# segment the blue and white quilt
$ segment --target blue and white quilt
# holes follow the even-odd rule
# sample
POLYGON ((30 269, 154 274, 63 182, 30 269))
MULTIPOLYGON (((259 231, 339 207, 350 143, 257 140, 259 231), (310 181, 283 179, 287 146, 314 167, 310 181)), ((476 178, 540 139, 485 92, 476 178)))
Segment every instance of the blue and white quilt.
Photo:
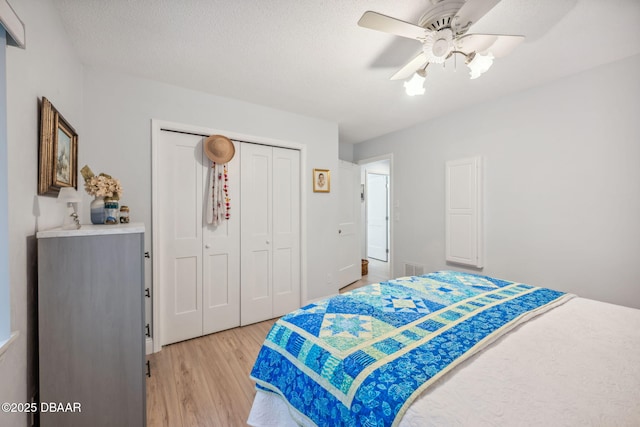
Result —
POLYGON ((308 305, 285 316, 276 322, 267 336, 252 370, 251 377, 260 389, 279 394, 295 413, 299 413, 320 426, 389 426, 397 424, 412 401, 441 376, 504 333, 531 317, 562 303, 572 296, 558 291, 463 272, 443 271, 416 277, 408 277, 370 285, 308 305))

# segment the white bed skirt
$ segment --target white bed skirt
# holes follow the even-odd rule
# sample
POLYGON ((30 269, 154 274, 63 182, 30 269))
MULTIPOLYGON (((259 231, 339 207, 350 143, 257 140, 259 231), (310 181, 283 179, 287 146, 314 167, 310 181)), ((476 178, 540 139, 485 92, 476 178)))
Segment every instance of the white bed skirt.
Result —
MULTIPOLYGON (((574 299, 520 326, 459 366, 432 386, 410 406, 400 423, 399 427, 452 426, 538 426, 542 425, 587 426, 640 426, 640 310, 579 298, 574 299)), ((292 414, 282 399, 274 394, 258 391, 248 421, 249 425, 260 427, 314 426, 312 422, 296 413, 292 414)))

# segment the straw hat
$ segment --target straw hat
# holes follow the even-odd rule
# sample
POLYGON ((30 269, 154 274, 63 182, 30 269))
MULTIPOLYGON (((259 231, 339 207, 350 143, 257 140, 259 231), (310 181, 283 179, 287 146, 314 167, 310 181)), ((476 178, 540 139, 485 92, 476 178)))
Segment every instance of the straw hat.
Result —
POLYGON ((235 148, 231 140, 224 136, 220 135, 213 135, 206 138, 204 142, 204 150, 207 157, 213 162, 222 164, 230 161, 233 157, 235 153, 235 148))

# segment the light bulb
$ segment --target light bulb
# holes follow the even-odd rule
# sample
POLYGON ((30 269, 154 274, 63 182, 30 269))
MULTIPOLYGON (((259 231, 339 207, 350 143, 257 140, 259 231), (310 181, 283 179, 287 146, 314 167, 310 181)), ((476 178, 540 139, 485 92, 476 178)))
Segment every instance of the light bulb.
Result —
POLYGON ((425 93, 424 83, 426 75, 426 73, 424 70, 420 70, 414 74, 410 80, 405 82, 404 85, 406 93, 410 96, 421 95, 425 93))
POLYGON ((476 54, 473 57, 467 64, 470 69, 470 78, 475 79, 487 71, 491 67, 494 58, 493 54, 489 52, 486 55, 476 54))

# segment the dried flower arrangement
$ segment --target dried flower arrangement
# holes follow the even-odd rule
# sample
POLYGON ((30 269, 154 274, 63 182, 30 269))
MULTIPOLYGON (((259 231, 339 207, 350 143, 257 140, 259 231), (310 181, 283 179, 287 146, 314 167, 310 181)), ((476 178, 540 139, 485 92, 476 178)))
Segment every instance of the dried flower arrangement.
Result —
POLYGON ((81 170, 81 174, 85 180, 85 190, 89 195, 97 197, 105 197, 117 200, 119 199, 123 192, 121 185, 119 180, 114 178, 107 174, 101 173, 96 176, 86 164, 81 170))

